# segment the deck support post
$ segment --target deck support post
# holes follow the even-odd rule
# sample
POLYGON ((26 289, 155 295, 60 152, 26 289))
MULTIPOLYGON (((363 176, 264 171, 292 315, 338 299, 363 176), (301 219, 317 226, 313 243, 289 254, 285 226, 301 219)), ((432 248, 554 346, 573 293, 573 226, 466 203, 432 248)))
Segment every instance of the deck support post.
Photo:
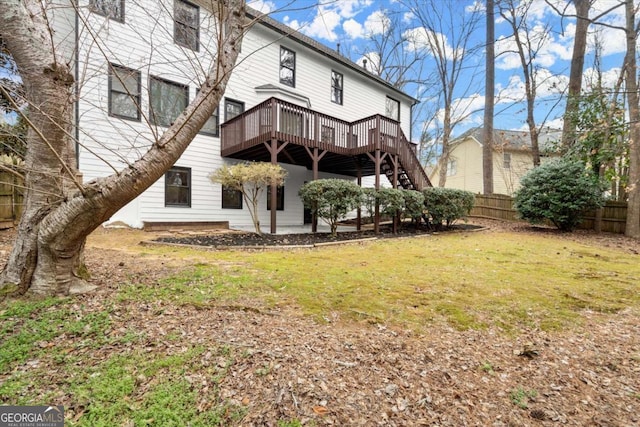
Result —
MULTIPOLYGON (((356 225, 356 229, 357 231, 361 231, 362 225, 362 215, 361 208, 360 205, 357 209, 356 225)), ((357 166, 357 183, 359 187, 362 187, 362 169, 359 163, 357 166)))
MULTIPOLYGON (((274 185, 270 185, 270 192, 271 202, 270 206, 271 210, 270 215, 270 230, 271 234, 275 234, 277 230, 277 192, 277 187, 274 185)), ((277 146, 277 140, 272 138, 271 145, 271 163, 277 166, 277 157, 278 153, 277 146)))
MULTIPOLYGON (((270 221, 270 233, 275 234, 277 230, 277 187, 271 184, 270 189, 271 204, 270 221)), ((264 143, 269 152, 271 156, 271 163, 277 166, 278 162, 278 156, 279 152, 283 150, 288 144, 288 141, 279 146, 277 139, 271 139, 270 144, 264 143)))
MULTIPOLYGON (((393 169, 392 186, 394 189, 398 189, 398 166, 399 162, 398 155, 396 154, 390 157, 391 161, 393 164, 393 169)), ((395 234, 398 233, 399 224, 400 220, 400 212, 397 212, 393 219, 393 228, 392 232, 395 234)))
MULTIPOLYGON (((376 191, 379 191, 380 187, 381 159, 381 151, 378 147, 375 151, 375 187, 376 191)), ((376 201, 375 206, 374 229, 374 233, 377 234, 380 232, 380 207, 378 201, 376 201)))
MULTIPOLYGON (((312 166, 313 180, 319 179, 319 162, 325 155, 328 152, 325 150, 320 151, 318 147, 314 147, 312 152, 308 147, 305 146, 307 153, 312 160, 312 166)), ((318 223, 317 216, 314 209, 312 215, 312 232, 315 233, 317 232, 317 227, 318 223)))

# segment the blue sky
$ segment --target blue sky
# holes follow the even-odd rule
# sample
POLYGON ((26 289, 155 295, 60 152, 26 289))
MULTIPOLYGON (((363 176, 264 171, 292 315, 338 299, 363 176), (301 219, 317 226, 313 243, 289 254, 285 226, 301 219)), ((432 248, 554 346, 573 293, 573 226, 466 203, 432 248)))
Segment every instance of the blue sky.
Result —
MULTIPOLYGON (((417 3, 411 0, 325 0, 320 2, 312 0, 248 0, 249 5, 266 13, 271 13, 272 17, 333 48, 340 42, 342 54, 359 63, 371 48, 370 37, 383 31, 385 19, 394 12, 400 17, 403 32, 426 35, 425 30, 410 12, 405 3, 417 3)), ((560 17, 544 0, 534 0, 529 10, 527 24, 540 47, 537 53, 535 63, 537 70, 538 92, 537 122, 556 128, 561 127, 563 104, 559 95, 567 86, 576 19, 560 17)), ((515 46, 509 25, 496 13, 496 110, 495 127, 506 129, 525 129, 524 90, 524 82, 518 56, 512 52, 515 46)), ((598 43, 602 50, 601 68, 604 85, 611 86, 617 80, 625 48, 625 39, 622 31, 608 26, 591 25, 588 52, 585 58, 585 86, 594 78, 594 46, 598 43)), ((470 63, 455 97, 456 113, 462 118, 454 133, 459 134, 470 128, 482 124, 482 109, 484 105, 484 60, 482 47, 470 63)), ((474 33, 471 45, 481 46, 484 42, 485 31, 484 0, 454 0, 456 6, 452 16, 448 10, 443 10, 445 18, 455 23, 462 22, 474 9, 481 14, 481 23, 474 33)), ((426 122, 426 118, 435 103, 433 96, 425 85, 405 85, 405 91, 423 101, 421 112, 428 127, 432 129, 437 128, 437 121, 426 122)), ((624 26, 624 8, 619 7, 601 20, 612 26, 624 26)), ((619 0, 596 0, 590 17, 619 4, 619 0)), ((573 5, 568 0, 553 0, 558 9, 574 13, 573 5)), ((444 33, 433 35, 446 41, 455 40, 457 34, 444 33)), ((415 124, 413 135, 417 137, 421 124, 415 124)), ((433 61, 428 61, 423 66, 426 70, 433 61)))

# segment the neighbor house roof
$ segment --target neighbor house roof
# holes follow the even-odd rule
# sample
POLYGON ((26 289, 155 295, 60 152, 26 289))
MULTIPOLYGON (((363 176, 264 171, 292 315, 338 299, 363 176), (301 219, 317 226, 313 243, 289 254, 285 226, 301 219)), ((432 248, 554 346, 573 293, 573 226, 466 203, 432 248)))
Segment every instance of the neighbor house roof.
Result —
POLYGON ((382 78, 374 74, 342 55, 337 51, 272 18, 265 14, 249 7, 246 7, 246 15, 265 26, 327 57, 342 64, 358 73, 367 77, 385 86, 391 91, 411 100, 412 104, 416 104, 420 101, 409 95, 382 78))
MULTIPOLYGON (((493 142, 494 146, 509 150, 531 150, 531 144, 530 133, 527 131, 519 131, 494 129, 493 138, 493 142)), ((538 141, 541 150, 550 152, 553 148, 553 144, 561 139, 562 130, 544 128, 539 132, 538 141)), ((469 137, 473 138, 482 145, 484 144, 484 129, 480 126, 467 131, 459 137, 455 139, 454 143, 461 141, 469 137)))

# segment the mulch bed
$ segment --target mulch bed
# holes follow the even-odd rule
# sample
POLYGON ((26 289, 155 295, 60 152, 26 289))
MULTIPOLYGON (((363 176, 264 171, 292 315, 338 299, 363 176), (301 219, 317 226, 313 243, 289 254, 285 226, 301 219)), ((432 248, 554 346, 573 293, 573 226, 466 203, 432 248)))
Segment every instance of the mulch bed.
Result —
POLYGON ((269 234, 265 233, 261 234, 246 232, 230 232, 187 235, 174 234, 170 236, 159 237, 154 241, 165 243, 214 247, 253 247, 276 246, 311 246, 335 243, 341 243, 371 239, 380 239, 418 236, 431 234, 435 232, 454 232, 480 230, 483 226, 471 224, 461 223, 436 231, 423 226, 405 225, 396 233, 392 232, 391 226, 387 225, 382 226, 380 233, 376 233, 372 230, 354 231, 339 231, 336 236, 326 233, 269 234))

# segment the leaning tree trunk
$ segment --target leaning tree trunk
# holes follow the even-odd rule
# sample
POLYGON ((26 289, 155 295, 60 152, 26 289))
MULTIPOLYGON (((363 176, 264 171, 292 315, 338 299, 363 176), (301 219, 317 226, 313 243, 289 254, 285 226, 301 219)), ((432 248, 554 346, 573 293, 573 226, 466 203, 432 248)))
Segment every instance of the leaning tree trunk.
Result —
POLYGON ((629 169, 627 190, 628 194, 628 201, 627 218, 625 226, 625 236, 640 238, 640 102, 638 94, 636 53, 637 35, 635 28, 635 8, 633 0, 626 0, 625 4, 626 14, 626 33, 627 49, 625 61, 625 82, 627 91, 628 111, 630 124, 629 147, 629 169))
POLYGON ((582 83, 584 64, 584 56, 586 49, 588 30, 590 23, 588 17, 591 4, 591 0, 574 0, 574 4, 577 18, 573 50, 571 63, 569 84, 562 133, 562 145, 564 151, 568 150, 574 143, 575 139, 575 130, 576 126, 575 119, 576 113, 578 112, 582 87, 582 83))
POLYGON ((38 0, 1 0, 0 5, 0 26, 5 43, 15 59, 27 94, 30 127, 27 142, 24 212, 18 227, 16 240, 6 265, 0 276, 0 294, 30 292, 49 295, 68 294, 74 285, 80 282, 76 272, 88 234, 159 179, 177 160, 219 104, 239 52, 245 14, 243 0, 227 0, 218 12, 219 19, 224 20, 226 33, 219 37, 217 56, 199 93, 194 100, 157 141, 139 160, 118 173, 83 184, 74 181, 76 172, 69 127, 72 121, 72 73, 50 48, 53 44, 50 31, 38 0))

